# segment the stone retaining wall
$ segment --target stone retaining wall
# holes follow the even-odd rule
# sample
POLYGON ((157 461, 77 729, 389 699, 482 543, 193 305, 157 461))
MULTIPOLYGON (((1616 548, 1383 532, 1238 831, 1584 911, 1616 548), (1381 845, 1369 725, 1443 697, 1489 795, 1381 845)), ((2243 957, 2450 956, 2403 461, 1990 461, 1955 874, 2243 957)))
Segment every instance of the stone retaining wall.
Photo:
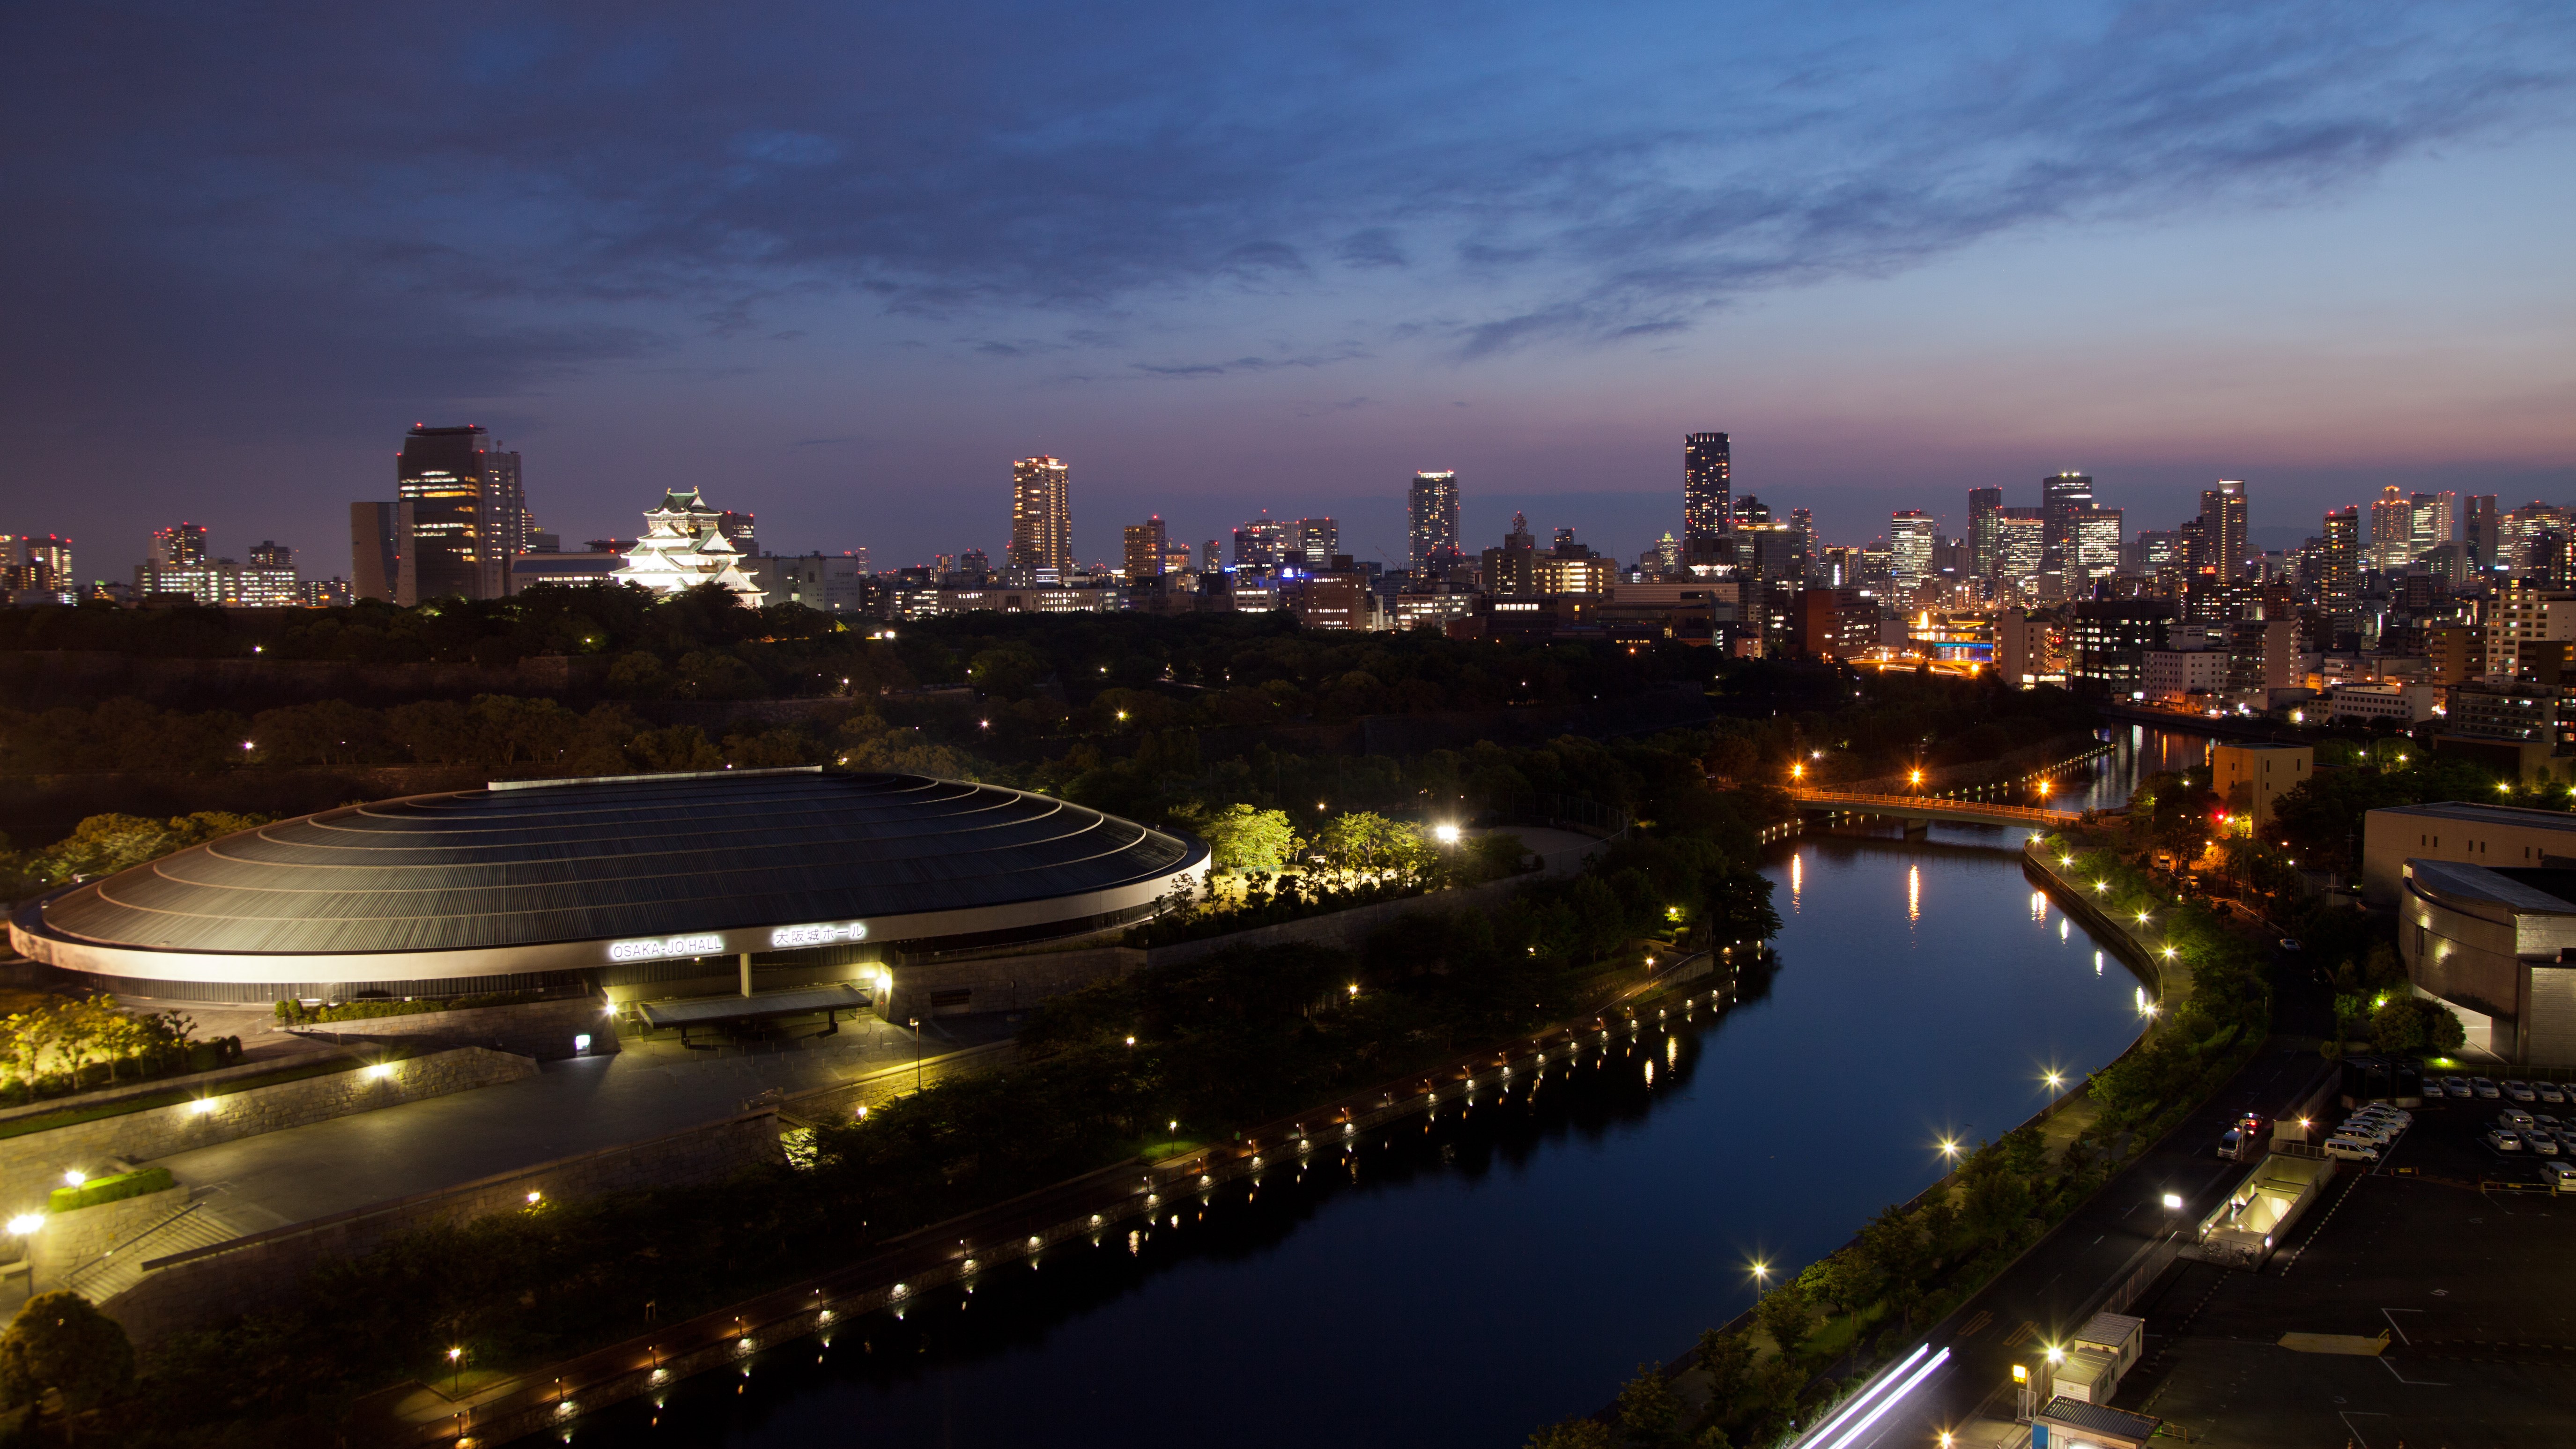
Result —
POLYGON ((463 1046, 395 1063, 380 1075, 365 1066, 201 1099, 213 1105, 204 1111, 197 1100, 126 1113, 0 1140, 0 1184, 58 1183, 67 1169, 96 1173, 109 1158, 141 1163, 191 1149, 535 1075, 536 1064, 526 1057, 463 1046))
POLYGON ((43 1229, 27 1240, 34 1285, 46 1291, 62 1286, 66 1274, 188 1206, 188 1190, 174 1187, 65 1212, 49 1214, 43 1229))
POLYGON ((318 1259, 361 1255, 399 1233, 531 1209, 530 1193, 544 1201, 590 1198, 625 1190, 723 1180, 746 1168, 783 1163, 777 1111, 767 1107, 666 1135, 537 1165, 454 1187, 384 1202, 149 1262, 144 1280, 100 1305, 140 1343, 209 1325, 288 1297, 318 1259))
POLYGON ((543 1061, 575 1057, 575 1037, 589 1035, 593 1056, 618 1051, 616 1030, 605 997, 593 995, 509 1005, 320 1023, 292 1028, 296 1035, 338 1041, 388 1041, 427 1038, 449 1045, 475 1045, 543 1061))

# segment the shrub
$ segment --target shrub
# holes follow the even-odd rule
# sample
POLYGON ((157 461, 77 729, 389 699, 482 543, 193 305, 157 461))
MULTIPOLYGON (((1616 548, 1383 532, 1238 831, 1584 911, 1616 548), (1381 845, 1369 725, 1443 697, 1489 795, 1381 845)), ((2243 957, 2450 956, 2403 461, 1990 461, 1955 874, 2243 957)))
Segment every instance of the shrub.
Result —
POLYGON ((68 1186, 53 1189, 48 1201, 48 1211, 54 1213, 66 1212, 168 1189, 174 1185, 172 1174, 166 1168, 153 1167, 132 1172, 93 1179, 77 1187, 68 1186))

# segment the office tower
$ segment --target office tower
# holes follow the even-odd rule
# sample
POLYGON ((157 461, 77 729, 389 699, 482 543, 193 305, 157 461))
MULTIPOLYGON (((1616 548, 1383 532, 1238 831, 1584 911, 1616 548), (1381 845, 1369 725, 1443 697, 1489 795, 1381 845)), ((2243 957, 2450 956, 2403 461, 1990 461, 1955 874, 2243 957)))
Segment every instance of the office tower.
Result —
POLYGON ((1678 572, 1681 567, 1681 545, 1670 531, 1666 531, 1657 542, 1652 552, 1656 560, 1657 572, 1668 576, 1678 572))
POLYGON ((2358 604, 2361 557, 2361 520, 2358 505, 2324 514, 2318 568, 2320 600, 2331 614, 2350 614, 2358 604))
POLYGON ((1069 470, 1064 462, 1046 454, 1013 462, 1013 500, 1008 564, 1011 569, 1032 574, 1041 569, 1052 569, 1061 577, 1071 572, 1074 561, 1070 543, 1069 470))
POLYGON ((1798 535, 1804 558, 1811 563, 1816 556, 1817 544, 1811 509, 1800 507, 1791 510, 1791 525, 1798 535))
POLYGON ((1905 509, 1892 512, 1889 536, 1889 578, 1901 598, 1908 596, 1931 576, 1935 526, 1934 520, 1921 510, 1905 509))
POLYGON ((1722 431, 1687 434, 1685 446, 1685 539, 1715 536, 1730 530, 1733 520, 1729 435, 1722 431))
POLYGON ((2473 495, 2467 499, 2462 538, 2473 568, 2483 571, 2495 567, 2500 539, 2499 531, 2498 498, 2494 495, 2473 495))
POLYGON ((1283 561, 1288 530, 1282 522, 1270 519, 1265 512, 1261 517, 1240 526, 1233 533, 1233 563, 1236 568, 1265 572, 1277 569, 1283 561))
POLYGON ((1484 549, 1481 556, 1484 590, 1490 594, 1528 595, 1537 592, 1535 540, 1528 532, 1525 516, 1517 511, 1512 519, 1512 530, 1505 538, 1501 547, 1484 549))
POLYGON ((2394 485, 2389 485, 2371 506, 2366 565, 2383 572, 2393 572, 2410 558, 2413 534, 2413 507, 2406 495, 2394 485))
POLYGON ((53 534, 38 535, 28 534, 8 542, 5 559, 0 560, 20 569, 27 581, 23 587, 60 592, 74 590, 76 586, 70 540, 53 534))
POLYGON ((397 547, 403 566, 393 583, 397 602, 407 605, 438 597, 499 598, 513 590, 511 562, 523 550, 530 523, 521 486, 518 454, 495 449, 481 426, 433 427, 418 424, 406 435, 397 466, 397 547))
POLYGON ((2029 594, 2037 592, 2039 579, 2045 567, 2045 509, 2038 507, 2004 507, 1994 522, 1996 539, 1993 575, 2000 590, 2029 594))
POLYGON ((399 518, 400 504, 383 502, 358 502, 350 504, 352 563, 350 591, 355 598, 394 602, 398 598, 401 573, 401 556, 399 518))
POLYGON ((2237 480, 2220 480, 2214 488, 2201 492, 2201 515, 2207 535, 2210 568, 2222 579, 2232 579, 2242 572, 2249 554, 2247 499, 2244 482, 2237 480))
POLYGON ((205 565, 210 562, 207 545, 207 530, 202 526, 184 522, 173 526, 152 531, 147 560, 155 566, 185 567, 205 565))
POLYGON ((2181 557, 2180 534, 2173 530, 2141 530, 2122 550, 2122 571, 2151 578, 2158 570, 2179 563, 2181 557))
POLYGON ((2075 512, 2070 516, 2065 572, 2069 595, 2080 595, 2091 582, 2117 572, 2122 540, 2123 510, 2088 507, 2075 512))
POLYGON ((1996 570, 1999 526, 2003 508, 2003 491, 1999 488, 1977 488, 1969 492, 1969 519, 1970 571, 1977 578, 1992 578, 1996 570))
POLYGON ((761 552, 756 539, 755 514, 748 512, 725 510, 718 515, 717 531, 735 546, 737 553, 745 557, 756 557, 761 552))
POLYGON ((1459 545, 1459 495, 1455 471, 1417 471, 1408 490, 1407 506, 1410 567, 1420 574, 1434 549, 1456 550, 1459 545))
POLYGON ((2437 493, 2417 492, 2410 496, 2410 558, 2422 558, 2441 545, 2454 540, 2458 494, 2452 490, 2437 493))
POLYGON ((1221 572, 1223 565, 1223 551, 1222 542, 1217 539, 1209 539, 1203 542, 1201 553, 1201 571, 1208 574, 1215 574, 1221 572))
POLYGON ((1166 524, 1159 514, 1153 514, 1146 523, 1127 525, 1124 530, 1124 554, 1125 576, 1129 583, 1141 583, 1164 573, 1166 546, 1166 524))
POLYGON ((2088 475, 2067 471, 2044 478, 2042 483, 2043 541, 2047 554, 2044 566, 2061 566, 2072 517, 2077 510, 2091 506, 2093 499, 2093 479, 2088 475))
POLYGON ((1283 552, 1294 554, 1298 565, 1311 573, 1330 569, 1333 556, 1338 552, 1338 526, 1335 519, 1328 517, 1299 519, 1285 526, 1283 537, 1283 552))
POLYGON ((249 559, 252 567, 292 569, 295 549, 267 540, 249 548, 249 559))
POLYGON ((1163 554, 1163 572, 1167 574, 1178 574, 1191 572, 1192 552, 1187 544, 1173 544, 1166 542, 1163 554))

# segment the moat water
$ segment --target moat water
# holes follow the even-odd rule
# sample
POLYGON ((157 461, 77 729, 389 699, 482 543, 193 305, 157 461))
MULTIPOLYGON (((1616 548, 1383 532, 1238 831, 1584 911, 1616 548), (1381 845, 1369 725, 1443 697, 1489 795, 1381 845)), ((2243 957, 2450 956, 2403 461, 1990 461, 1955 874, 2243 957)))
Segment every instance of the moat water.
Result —
MULTIPOLYGON (((570 1440, 604 1445, 887 1446, 1518 1446, 1537 1425, 1594 1409, 1645 1361, 1668 1358, 1749 1305, 1754 1262, 1788 1274, 1841 1244, 1881 1206, 1911 1197, 1944 1172, 1939 1143, 1999 1136, 2048 1101, 2051 1070, 2073 1077, 2113 1058, 2138 1032, 2134 978, 2033 889, 2020 869, 2020 831, 1936 825, 1927 837, 1814 833, 1779 849, 1768 869, 1783 924, 1768 977, 1725 1015, 1641 1039, 1631 1052, 1458 1117, 1395 1123, 1352 1159, 1234 1189, 1139 1240, 1070 1247, 912 1300, 902 1320, 880 1313, 756 1354, 745 1371, 713 1372, 576 1422, 570 1440)), ((2059 788, 2056 803, 2117 804, 2140 773, 2199 762, 2205 740, 2124 728, 2117 753, 2059 788)))

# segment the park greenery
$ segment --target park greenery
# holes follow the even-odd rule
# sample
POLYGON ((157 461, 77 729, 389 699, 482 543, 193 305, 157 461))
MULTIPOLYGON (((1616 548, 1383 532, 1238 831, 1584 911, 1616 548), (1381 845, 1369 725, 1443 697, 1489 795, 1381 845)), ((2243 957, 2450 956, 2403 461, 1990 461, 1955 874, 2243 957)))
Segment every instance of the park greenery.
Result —
POLYGON ((546 992, 528 991, 468 994, 451 997, 428 997, 399 999, 365 999, 309 1005, 297 999, 283 999, 274 1003, 273 1014, 282 1026, 328 1023, 520 1004, 544 999, 546 992))
POLYGON ((60 1290, 32 1296, 0 1336, 0 1434, 20 1432, 33 1444, 32 1420, 36 1407, 49 1392, 58 1395, 65 1411, 78 1416, 111 1403, 129 1390, 135 1377, 135 1355, 122 1327, 75 1292, 60 1290))
POLYGON ((0 1105, 17 1105, 83 1091, 227 1065, 241 1059, 239 1038, 196 1040, 193 1021, 181 1012, 145 1013, 121 1009, 111 995, 103 992, 80 998, 55 998, 0 1019, 0 1105))

